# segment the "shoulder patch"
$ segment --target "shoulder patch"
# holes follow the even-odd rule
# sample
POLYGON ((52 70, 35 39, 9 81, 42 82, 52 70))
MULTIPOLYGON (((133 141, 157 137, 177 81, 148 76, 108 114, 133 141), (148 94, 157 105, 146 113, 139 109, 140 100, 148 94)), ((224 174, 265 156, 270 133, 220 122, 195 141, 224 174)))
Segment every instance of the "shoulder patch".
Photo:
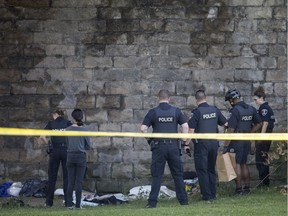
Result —
POLYGON ((266 116, 268 114, 268 110, 266 109, 262 109, 261 111, 261 115, 264 116, 266 116))

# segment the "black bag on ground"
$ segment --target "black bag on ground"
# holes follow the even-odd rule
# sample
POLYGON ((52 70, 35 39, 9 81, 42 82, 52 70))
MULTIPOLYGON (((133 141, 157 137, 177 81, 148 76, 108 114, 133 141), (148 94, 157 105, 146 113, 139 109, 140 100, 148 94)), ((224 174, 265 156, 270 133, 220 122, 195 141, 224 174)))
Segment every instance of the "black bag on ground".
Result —
POLYGON ((47 191, 47 187, 48 181, 46 180, 33 179, 29 179, 25 181, 24 180, 23 186, 20 192, 19 193, 20 196, 24 196, 28 197, 30 196, 39 197, 46 197, 47 191))

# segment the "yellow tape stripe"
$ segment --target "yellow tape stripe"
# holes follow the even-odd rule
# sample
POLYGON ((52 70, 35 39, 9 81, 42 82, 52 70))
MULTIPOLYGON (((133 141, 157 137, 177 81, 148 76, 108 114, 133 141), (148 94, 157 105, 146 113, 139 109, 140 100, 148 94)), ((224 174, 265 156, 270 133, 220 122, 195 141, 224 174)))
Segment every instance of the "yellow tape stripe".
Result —
POLYGON ((65 131, 45 130, 35 129, 13 128, 0 128, 0 135, 7 136, 42 136, 40 135, 47 136, 85 136, 98 137, 102 136, 109 137, 135 137, 168 138, 177 138, 206 139, 229 140, 288 140, 288 133, 235 133, 231 134, 219 133, 204 133, 200 134, 194 133, 195 134, 172 133, 147 133, 125 132, 97 132, 89 131, 85 132, 75 131, 65 131))

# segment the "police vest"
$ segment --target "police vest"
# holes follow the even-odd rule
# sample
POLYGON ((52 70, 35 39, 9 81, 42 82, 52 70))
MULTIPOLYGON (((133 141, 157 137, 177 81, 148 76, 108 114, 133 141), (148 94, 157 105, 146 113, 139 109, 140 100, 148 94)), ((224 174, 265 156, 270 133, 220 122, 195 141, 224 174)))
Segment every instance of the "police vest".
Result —
POLYGON ((200 114, 200 115, 197 127, 195 130, 196 133, 217 133, 218 131, 218 126, 217 128, 218 122, 218 118, 217 111, 216 107, 212 106, 206 107, 201 107, 201 106, 197 108, 200 114))
POLYGON ((153 132, 156 133, 177 133, 178 131, 178 125, 176 117, 176 108, 172 106, 167 110, 160 109, 160 107, 159 106, 154 109, 156 116, 155 122, 153 126, 153 132))
MULTIPOLYGON (((53 121, 51 121, 50 125, 52 129, 53 130, 64 131, 67 127, 71 125, 71 122, 61 117, 59 117, 53 121)), ((62 136, 51 136, 51 142, 54 144, 59 144, 66 143, 66 137, 62 136)))
POLYGON ((246 108, 245 108, 242 106, 237 106, 236 104, 235 109, 237 109, 239 112, 239 120, 237 126, 235 130, 235 132, 250 132, 252 127, 253 120, 253 116, 254 112, 252 107, 250 106, 249 106, 246 108))

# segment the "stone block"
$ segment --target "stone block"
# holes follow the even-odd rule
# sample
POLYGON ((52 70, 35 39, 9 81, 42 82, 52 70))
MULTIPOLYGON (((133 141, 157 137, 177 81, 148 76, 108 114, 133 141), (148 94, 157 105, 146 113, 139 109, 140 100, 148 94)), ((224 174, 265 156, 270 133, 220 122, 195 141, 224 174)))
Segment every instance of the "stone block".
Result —
POLYGON ((269 55, 270 57, 279 56, 286 56, 287 54, 287 47, 284 45, 279 45, 275 44, 277 45, 270 45, 269 48, 269 55))
POLYGON ((259 57, 258 60, 258 67, 261 69, 276 69, 277 67, 277 62, 276 58, 270 57, 259 57))
POLYGON ((257 62, 255 58, 251 57, 235 57, 233 58, 222 58, 223 67, 226 68, 247 69, 255 69, 257 66, 257 62))
POLYGON ((187 69, 170 69, 154 68, 150 68, 146 70, 142 70, 142 79, 148 80, 151 81, 176 81, 174 80, 180 81, 185 80, 189 80, 192 78, 191 74, 192 74, 191 70, 187 69))
POLYGON ((279 56, 277 60, 279 60, 277 62, 277 66, 279 69, 280 70, 287 70, 287 57, 285 56, 279 56))
POLYGON ((140 122, 136 122, 138 123, 122 123, 122 127, 121 132, 140 132, 140 122))
POLYGON ((59 55, 70 56, 74 56, 75 54, 75 46, 67 45, 49 45, 47 46, 46 47, 46 53, 48 56, 53 55, 59 55))
POLYGON ((192 20, 181 20, 175 19, 177 20, 167 20, 165 23, 165 31, 169 32, 172 31, 190 32, 201 32, 203 29, 203 21, 201 20, 196 20, 198 19, 192 20))
POLYGON ((192 58, 181 58, 181 68, 186 68, 203 69, 220 69, 222 68, 221 59, 219 58, 214 58, 210 57, 204 58, 190 57, 192 58))
MULTIPOLYGON (((147 110, 134 110, 134 113, 133 118, 134 122, 138 122, 139 124, 142 123, 142 122, 144 118, 147 113, 147 110)), ((135 131, 137 129, 138 131, 137 132, 141 131, 140 130, 139 126, 140 127, 139 125, 136 129, 135 127, 135 131)))
POLYGON ((165 23, 163 21, 159 20, 140 20, 140 28, 144 30, 145 31, 159 31, 164 28, 165 23))
POLYGON ((145 138, 135 138, 134 141, 134 151, 149 151, 151 155, 150 147, 145 138))
POLYGON ((151 58, 149 57, 141 57, 133 56, 129 56, 127 57, 114 57, 114 67, 117 68, 139 68, 143 69, 144 68, 148 68, 150 65, 151 58))
POLYGON ((113 61, 112 63, 112 58, 108 57, 98 57, 86 56, 84 60, 84 64, 85 68, 99 68, 112 67, 113 61))
POLYGON ((125 150, 129 150, 133 148, 133 138, 129 137, 112 137, 112 146, 116 148, 118 148, 124 150, 124 163, 125 161, 125 150))
POLYGON ((106 149, 101 149, 101 152, 99 149, 98 157, 98 161, 104 163, 121 163, 123 161, 122 150, 118 149, 115 145, 114 147, 111 147, 105 150, 106 149))
POLYGON ((247 18, 250 19, 271 19, 272 17, 272 8, 270 7, 247 7, 247 18))
POLYGON ((207 46, 205 45, 170 45, 169 47, 169 51, 170 55, 176 56, 187 57, 202 56, 206 56, 207 54, 207 46))
POLYGON ((186 106, 186 98, 181 96, 172 96, 170 100, 170 104, 177 107, 181 109, 186 108, 187 104, 186 106))
POLYGON ((254 53, 259 55, 263 56, 268 54, 268 46, 266 45, 252 45, 251 48, 254 53))
POLYGON ((250 43, 253 44, 275 44, 277 39, 277 34, 275 33, 269 33, 271 32, 259 33, 258 32, 256 33, 250 34, 250 43))
POLYGON ((191 43, 190 42, 190 33, 184 32, 179 32, 180 31, 176 32, 160 33, 156 33, 152 36, 148 38, 148 42, 149 44, 168 43, 187 44, 191 43))
POLYGON ((18 149, 14 149, 2 148, 1 152, 0 150, 1 160, 3 162, 9 162, 7 161, 12 162, 19 161, 20 153, 20 152, 18 149))
POLYGON ((121 10, 118 8, 110 8, 106 7, 108 8, 99 8, 98 10, 98 14, 99 18, 104 20, 113 19, 121 19, 122 17, 121 10))
POLYGON ((24 94, 36 94, 37 89, 37 85, 36 87, 35 83, 31 82, 21 82, 23 83, 19 83, 11 84, 11 93, 16 94, 16 95, 19 94, 23 95, 24 94))
POLYGON ((286 22, 285 20, 259 20, 257 26, 257 30, 261 32, 284 32, 282 31, 286 32, 287 31, 286 22))
POLYGON ((92 177, 101 178, 111 178, 111 168, 112 164, 110 163, 93 163, 95 164, 91 164, 91 168, 88 170, 92 170, 92 175, 91 175, 92 177))
POLYGON ((106 82, 105 85, 105 94, 121 94, 125 95, 136 94, 146 94, 150 93, 149 83, 143 82, 136 82, 132 83, 128 81, 116 81, 112 82, 106 82))
POLYGON ((228 36, 227 39, 227 43, 236 44, 246 44, 250 43, 249 33, 248 35, 247 32, 232 32, 234 33, 226 34, 228 36))
POLYGON ((10 82, 19 82, 21 79, 23 73, 22 70, 18 69, 7 69, 1 68, 0 74, 0 78, 1 82, 3 82, 8 85, 8 83, 10 87, 9 81, 10 82))
POLYGON ((117 123, 112 123, 108 122, 110 123, 103 123, 99 125, 99 131, 110 132, 120 132, 121 130, 121 124, 117 123))
POLYGON ((140 56, 147 56, 164 55, 168 55, 168 46, 164 45, 153 46, 141 45, 140 47, 139 45, 139 50, 138 52, 140 56))
POLYGON ((51 8, 49 12, 50 12, 50 19, 59 20, 85 20, 92 19, 97 17, 97 8, 91 7, 84 8, 78 7, 74 8, 51 8))
POLYGON ((198 32, 194 32, 196 33, 191 33, 191 43, 194 44, 220 44, 225 43, 225 33, 211 32, 212 33, 198 32))
POLYGON ((28 109, 24 108, 25 109, 16 108, 18 109, 10 109, 9 112, 9 121, 12 122, 30 122, 34 120, 34 111, 32 109, 28 109))
POLYGON ((50 98, 46 96, 47 97, 43 96, 33 95, 29 95, 25 97, 26 103, 25 107, 30 108, 46 108, 50 106, 50 98))
POLYGON ((100 136, 98 137, 93 137, 91 138, 92 146, 91 144, 92 149, 96 149, 97 151, 98 153, 99 151, 98 157, 98 161, 100 157, 100 151, 101 153, 103 149, 106 151, 110 149, 111 147, 111 138, 109 137, 100 136))
POLYGON ((264 80, 264 71, 260 70, 236 70, 235 73, 235 81, 260 81, 260 82, 264 80))
POLYGON ((147 164, 151 163, 151 151, 135 151, 131 149, 126 149, 128 150, 124 150, 123 158, 124 160, 123 162, 126 164, 136 164, 134 165, 141 164, 147 164))
POLYGON ((88 94, 91 94, 89 95, 93 94, 98 95, 96 94, 102 95, 104 92, 104 82, 100 81, 92 81, 94 82, 90 82, 88 85, 88 94))
POLYGON ((86 121, 89 122, 99 122, 97 123, 107 122, 108 120, 108 115, 106 110, 100 110, 90 109, 92 110, 87 110, 86 113, 86 121))
MULTIPOLYGON (((134 173, 135 177, 138 177, 142 179, 145 178, 149 178, 151 177, 150 164, 151 163, 146 163, 148 164, 138 164, 134 166, 134 173)), ((144 183, 140 184, 137 185, 147 185, 147 182, 146 184, 142 184, 144 183)), ((152 184, 150 183, 148 183, 148 184, 152 184)))
POLYGON ((267 70, 266 75, 266 80, 269 81, 275 82, 276 81, 280 81, 287 80, 287 72, 284 70, 267 70))
POLYGON ((54 0, 52 1, 52 5, 53 7, 66 8, 70 8, 81 7, 79 8, 85 7, 83 8, 87 7, 100 6, 105 7, 109 6, 109 0, 87 0, 83 1, 75 0, 68 0, 70 1, 64 0, 66 1, 60 0, 54 0))
POLYGON ((273 18, 279 19, 282 18, 286 18, 287 16, 287 8, 283 7, 275 7, 273 11, 273 18))
POLYGON ((145 7, 127 7, 122 10, 122 15, 123 13, 122 17, 125 19, 147 19, 145 18, 149 19, 150 17, 149 8, 145 7))
POLYGON ((133 119, 133 110, 131 109, 125 109, 123 110, 112 110, 108 111, 109 119, 113 122, 131 122, 133 119))
POLYGON ((180 63, 180 58, 177 56, 153 56, 151 60, 151 67, 154 68, 163 68, 172 69, 179 68, 181 64, 180 63))
POLYGON ((138 20, 108 20, 106 21, 107 31, 110 32, 134 32, 139 31, 140 27, 140 24, 138 20))
POLYGON ((66 21, 58 20, 48 20, 44 22, 42 22, 44 32, 56 32, 69 33, 71 34, 77 31, 78 25, 79 24, 75 21, 71 20, 64 20, 66 21))
POLYGON ((287 96, 287 82, 284 82, 280 83, 275 83, 274 92, 275 90, 275 95, 280 96, 287 96))
POLYGON ((34 66, 37 68, 64 68, 64 60, 63 58, 59 56, 60 57, 56 57, 48 56, 50 57, 46 57, 40 62, 36 65, 34 66))
POLYGON ((208 55, 211 56, 224 56, 226 57, 231 56, 240 56, 242 48, 242 46, 240 45, 213 45, 208 48, 208 55))
POLYGON ((61 94, 63 93, 62 89, 62 85, 59 82, 55 81, 57 82, 52 81, 52 82, 47 81, 43 84, 44 83, 39 83, 39 85, 38 85, 36 90, 37 94, 55 94, 53 95, 61 94))
POLYGON ((50 6, 50 1, 48 0, 20 0, 22 1, 16 0, 6 0, 5 3, 10 6, 18 7, 29 8, 49 8, 50 6))
POLYGON ((83 66, 83 59, 77 56, 69 56, 64 58, 64 62, 65 68, 82 68, 83 66))
POLYGON ((138 52, 138 46, 136 45, 106 45, 105 48, 105 55, 108 56, 135 56, 138 52))
POLYGON ((161 89, 167 89, 172 95, 176 93, 176 84, 175 82, 159 81, 151 81, 150 84, 150 88, 151 88, 150 92, 148 92, 145 94, 148 95, 147 93, 148 93, 154 96, 155 95, 157 95, 161 89))
POLYGON ((172 7, 167 6, 163 7, 151 7, 150 10, 150 15, 152 19, 157 19, 165 17, 165 18, 169 19, 181 19, 185 18, 185 8, 183 7, 172 7))
POLYGON ((232 81, 234 80, 233 71, 234 70, 230 70, 226 69, 228 70, 194 70, 192 73, 192 80, 197 81, 199 80, 204 81, 211 81, 215 80, 224 81, 232 81))
POLYGON ((111 5, 112 9, 114 7, 118 8, 118 7, 122 8, 120 7, 131 7, 132 4, 133 6, 133 0, 111 0, 111 5))
POLYGON ((95 108, 96 101, 95 96, 96 95, 75 95, 77 103, 76 102, 76 107, 80 107, 86 109, 84 108, 90 109, 95 108))
POLYGON ((87 45, 79 47, 77 50, 77 54, 75 55, 82 55, 84 54, 85 56, 102 57, 104 56, 105 51, 105 47, 106 46, 102 45, 87 44, 87 45))
POLYGON ((119 108, 121 107, 121 97, 119 96, 114 95, 112 96, 97 96, 96 103, 96 108, 104 109, 108 109, 119 108))
POLYGON ((112 178, 119 179, 123 179, 121 180, 127 179, 131 179, 133 176, 133 168, 132 164, 118 163, 113 163, 112 168, 112 178))
POLYGON ((243 20, 239 21, 239 22, 235 24, 235 31, 238 32, 256 31, 257 31, 257 20, 243 20))
POLYGON ((100 20, 100 21, 93 19, 91 20, 89 20, 79 21, 78 26, 79 26, 78 29, 80 31, 97 32, 106 32, 106 24, 105 20, 100 20))
POLYGON ((62 42, 62 33, 53 33, 41 32, 37 32, 35 33, 34 34, 34 43, 39 44, 61 44, 62 42))
POLYGON ((109 69, 103 69, 105 70, 99 69, 94 71, 94 76, 96 80, 101 81, 99 80, 108 81, 130 81, 134 82, 136 81, 140 81, 141 77, 141 73, 140 69, 124 69, 113 68, 109 69))
POLYGON ((143 107, 142 102, 142 95, 129 95, 123 98, 124 101, 123 102, 123 108, 130 109, 141 109, 143 107))

